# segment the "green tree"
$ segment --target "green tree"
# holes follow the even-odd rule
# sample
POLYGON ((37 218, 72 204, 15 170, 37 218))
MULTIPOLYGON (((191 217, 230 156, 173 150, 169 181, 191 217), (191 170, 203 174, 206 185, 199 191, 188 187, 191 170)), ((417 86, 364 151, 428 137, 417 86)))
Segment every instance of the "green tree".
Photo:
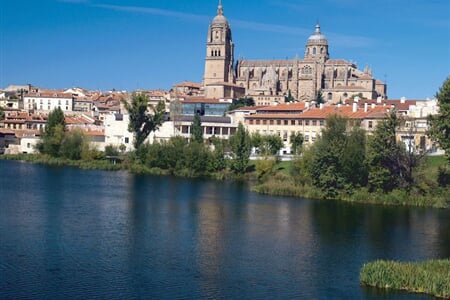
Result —
POLYGON ((325 101, 323 97, 323 94, 321 90, 319 90, 315 99, 314 100, 317 104, 321 104, 326 102, 325 101))
POLYGON ((232 151, 234 159, 232 163, 232 168, 234 172, 243 174, 246 171, 251 151, 251 139, 249 134, 241 123, 239 123, 238 128, 235 134, 230 137, 230 144, 232 151))
POLYGON ((165 114, 165 105, 164 101, 160 101, 154 108, 153 104, 149 106, 149 99, 147 95, 139 93, 133 93, 131 99, 131 103, 123 99, 122 102, 129 114, 129 125, 128 130, 134 134, 134 146, 136 150, 138 150, 150 133, 157 130, 164 120, 165 114), (151 112, 147 109, 150 107, 151 112))
POLYGON ((388 192, 396 188, 405 187, 410 187, 412 179, 407 177, 413 172, 408 172, 406 159, 408 158, 404 144, 397 143, 396 136, 397 129, 401 125, 403 120, 398 117, 396 111, 392 110, 383 121, 379 122, 372 135, 368 138, 366 160, 369 172, 368 179, 369 191, 380 190, 388 192))
POLYGON ((197 113, 196 112, 191 128, 191 140, 198 143, 203 143, 203 129, 201 125, 201 119, 199 114, 197 113))
MULTIPOLYGON (((82 158, 83 152, 89 152, 89 144, 88 137, 84 134, 82 130, 78 128, 70 131, 65 134, 61 144, 60 151, 60 156, 68 159, 75 160, 79 160, 82 158)), ((87 155, 83 155, 86 157, 87 155)))
POLYGON ((357 97, 361 99, 366 99, 368 98, 364 97, 362 93, 357 93, 359 94, 355 94, 351 95, 350 99, 354 100, 355 97, 357 97))
POLYGON ((5 118, 5 113, 3 109, 1 107, 0 110, 0 120, 6 119, 5 118))
POLYGON ((212 154, 210 157, 208 164, 208 170, 212 172, 220 171, 226 169, 225 150, 224 152, 225 146, 225 140, 221 139, 217 137, 213 137, 210 142, 214 145, 214 149, 212 154))
POLYGON ((304 139, 303 135, 299 132, 292 132, 291 136, 290 134, 290 139, 291 147, 293 154, 297 155, 300 154, 301 149, 304 141, 304 139))
POLYGON ((348 119, 335 115, 333 115, 327 118, 326 125, 314 146, 314 153, 309 169, 312 179, 313 184, 324 192, 325 196, 329 198, 334 198, 342 191, 352 192, 353 188, 360 186, 365 183, 365 150, 364 146, 365 142, 363 131, 358 128, 349 125, 348 119), (354 172, 361 172, 355 176, 354 172))
POLYGON ((276 135, 261 135, 258 133, 253 133, 251 136, 251 143, 252 147, 255 147, 257 151, 258 152, 263 155, 276 155, 279 150, 283 147, 283 142, 280 136, 276 135))
POLYGON ((119 154, 119 149, 115 146, 111 144, 106 146, 105 147, 105 151, 104 149, 105 156, 112 156, 110 157, 118 156, 119 154))
POLYGON ((441 149, 445 150, 447 160, 450 165, 450 75, 444 82, 439 91, 436 95, 438 101, 439 111, 438 115, 429 117, 430 124, 430 128, 428 133, 432 138, 438 142, 441 149))
POLYGON ((289 90, 288 89, 288 94, 286 98, 285 97, 285 101, 286 103, 290 102, 294 102, 295 100, 293 96, 292 95, 291 91, 289 90))
POLYGON ((60 125, 65 128, 65 123, 64 114, 60 107, 58 107, 53 110, 53 111, 49 113, 46 126, 45 129, 45 133, 49 135, 53 134, 56 127, 56 126, 60 125))
POLYGON ((40 134, 42 135, 41 140, 37 143, 36 148, 39 152, 43 154, 47 154, 51 156, 56 157, 60 156, 60 149, 64 139, 65 135, 65 126, 64 115, 61 109, 58 107, 49 113, 46 125, 44 131, 40 134))
POLYGON ((263 139, 262 135, 257 132, 255 132, 251 134, 251 146, 255 148, 256 149, 256 153, 259 154, 263 143, 263 139))
POLYGON ((228 110, 231 111, 237 109, 241 107, 250 106, 255 106, 255 102, 254 102, 253 98, 249 97, 245 97, 245 98, 234 99, 228 110))
POLYGON ((283 142, 280 136, 276 135, 266 135, 264 136, 263 137, 263 144, 264 152, 269 155, 276 155, 278 152, 283 146, 283 142))

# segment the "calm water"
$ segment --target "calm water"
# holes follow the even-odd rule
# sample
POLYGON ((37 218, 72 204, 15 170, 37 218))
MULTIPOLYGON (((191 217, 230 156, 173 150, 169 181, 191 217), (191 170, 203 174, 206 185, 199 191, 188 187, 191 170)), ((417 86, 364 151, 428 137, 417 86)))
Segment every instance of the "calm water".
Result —
POLYGON ((429 209, 387 208, 264 196, 249 191, 247 185, 235 183, 133 175, 122 172, 87 171, 70 168, 57 168, 0 160, 0 298, 29 299, 43 298, 52 299, 76 298, 83 299, 101 298, 114 299, 201 299, 432 299, 428 297, 395 292, 388 293, 360 287, 358 279, 360 268, 364 262, 375 259, 416 260, 450 257, 450 211, 429 209))

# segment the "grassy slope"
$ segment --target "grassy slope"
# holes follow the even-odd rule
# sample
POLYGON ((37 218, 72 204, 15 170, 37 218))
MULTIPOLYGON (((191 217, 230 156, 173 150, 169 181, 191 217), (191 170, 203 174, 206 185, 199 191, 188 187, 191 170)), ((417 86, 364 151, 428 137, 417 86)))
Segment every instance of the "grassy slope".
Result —
MULTIPOLYGON (((450 186, 446 188, 431 187, 427 184, 435 185, 439 166, 443 166, 447 163, 444 156, 431 156, 425 158, 423 167, 424 181, 422 185, 428 192, 424 194, 415 193, 409 194, 406 191, 396 190, 388 194, 380 193, 369 193, 366 189, 362 188, 357 190, 352 194, 344 194, 340 196, 339 200, 354 202, 388 205, 401 205, 424 206, 443 208, 450 208, 450 186)), ((253 187, 254 190, 260 193, 281 196, 289 196, 305 198, 319 199, 323 198, 322 194, 314 187, 300 184, 294 180, 290 173, 292 166, 292 162, 279 162, 275 168, 275 175, 266 177, 260 184, 253 187)))

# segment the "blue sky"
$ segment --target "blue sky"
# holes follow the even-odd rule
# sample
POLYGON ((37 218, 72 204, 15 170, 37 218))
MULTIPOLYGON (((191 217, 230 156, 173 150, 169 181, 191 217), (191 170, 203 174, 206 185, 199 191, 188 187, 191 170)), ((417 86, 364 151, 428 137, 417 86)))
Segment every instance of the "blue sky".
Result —
MULTIPOLYGON (((118 90, 150 89, 157 88, 169 89, 174 83, 186 80, 201 82, 204 69, 205 45, 208 25, 216 13, 218 0, 179 1, 168 0, 1 0, 0 5, 0 89, 8 85, 30 83, 37 86, 57 89, 78 86, 90 89, 110 90, 114 88, 118 90)), ((315 23, 319 20, 322 32, 328 37, 330 57, 334 59, 346 59, 357 63, 360 70, 370 65, 376 78, 388 82, 388 98, 395 99, 405 96, 409 99, 421 99, 434 96, 450 72, 450 1, 445 0, 223 0, 224 12, 231 25, 235 47, 235 56, 250 59, 277 59, 294 58, 296 54, 303 56, 306 40, 313 33, 315 23)))

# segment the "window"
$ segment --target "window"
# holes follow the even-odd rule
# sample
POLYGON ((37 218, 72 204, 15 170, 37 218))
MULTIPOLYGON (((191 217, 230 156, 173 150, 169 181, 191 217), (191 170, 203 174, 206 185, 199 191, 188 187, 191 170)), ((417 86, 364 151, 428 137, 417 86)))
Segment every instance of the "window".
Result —
POLYGON ((289 125, 289 121, 288 120, 284 120, 284 125, 289 125))
POLYGON ((295 126, 293 125, 295 125, 295 120, 291 120, 291 125, 295 126))
POLYGON ((277 125, 281 125, 281 120, 277 120, 277 125))
POLYGON ((313 126, 317 126, 317 120, 313 120, 312 123, 313 126))
POLYGON ((298 125, 303 125, 303 122, 300 118, 298 121, 298 125))
POLYGON ((270 125, 274 125, 274 120, 270 120, 269 123, 270 125))
POLYGON ((332 93, 328 93, 327 95, 327 99, 330 100, 332 100, 332 93))
POLYGON ((309 126, 309 120, 305 120, 305 126, 309 126))
POLYGON ((256 121, 255 119, 255 124, 258 125, 260 125, 260 121, 258 118, 256 121))
POLYGON ((128 144, 129 142, 129 138, 127 137, 125 137, 125 144, 128 144))
POLYGON ((265 125, 267 124, 267 120, 264 120, 262 121, 264 126, 265 125))
POLYGON ((307 66, 303 67, 301 72, 303 73, 301 74, 312 74, 312 70, 310 66, 307 66))
POLYGON ((373 121, 369 121, 368 123, 368 127, 369 129, 373 128, 373 121))
POLYGON ((320 120, 320 126, 324 126, 324 122, 325 124, 324 120, 320 120))
POLYGON ((254 124, 254 120, 250 119, 252 120, 249 120, 249 124, 252 125, 254 124))

